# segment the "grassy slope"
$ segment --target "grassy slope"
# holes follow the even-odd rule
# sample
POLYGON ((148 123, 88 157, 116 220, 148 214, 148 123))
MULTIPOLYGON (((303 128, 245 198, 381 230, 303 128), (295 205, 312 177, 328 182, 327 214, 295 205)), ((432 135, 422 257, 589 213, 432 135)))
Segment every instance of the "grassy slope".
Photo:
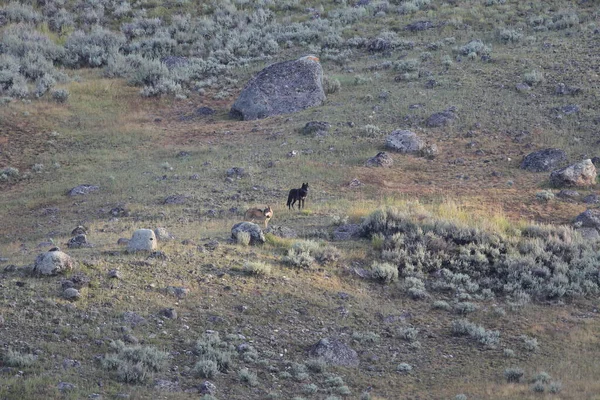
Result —
MULTIPOLYGON (((151 379, 147 385, 119 384, 93 357, 110 352, 109 341, 123 338, 123 312, 133 311, 148 318, 148 324, 133 328, 132 333, 144 343, 171 352, 170 368, 155 377, 178 381, 182 389, 193 390, 202 380, 189 372, 198 358, 188 351, 206 329, 243 334, 259 352, 259 362, 237 361, 232 371, 214 378, 219 399, 266 398, 269 392, 286 399, 302 395, 303 385, 314 382, 322 391, 306 398, 325 398, 328 392, 324 374, 311 373, 307 380, 284 379, 276 371, 290 370, 289 362, 306 362, 306 348, 322 337, 336 334, 352 344, 362 357, 360 369, 328 368, 347 383, 356 399, 369 385, 379 398, 451 398, 462 392, 473 398, 539 398, 527 384, 505 384, 503 369, 516 365, 525 369, 527 378, 543 369, 564 384, 558 399, 594 398, 598 392, 596 298, 561 305, 535 304, 498 318, 492 313, 493 303, 485 302, 468 319, 501 332, 501 345, 488 351, 465 338, 451 336, 451 323, 460 316, 431 308, 432 301, 411 301, 399 287, 364 282, 351 272, 353 267, 368 267, 375 256, 368 241, 335 244, 344 254, 339 263, 302 272, 283 265, 284 245, 272 244, 257 249, 225 244, 230 228, 240 217, 226 212, 231 207, 270 204, 276 209, 272 224, 288 226, 302 233, 331 229, 332 215, 349 215, 354 222, 381 204, 401 204, 404 199, 420 198, 423 204, 459 204, 458 210, 448 207, 448 214, 497 214, 515 223, 522 219, 566 223, 586 207, 557 201, 541 204, 533 198, 548 177, 518 170, 521 155, 541 146, 564 146, 573 159, 595 150, 592 123, 599 79, 590 62, 597 39, 589 30, 545 32, 533 44, 504 46, 493 41, 494 18, 524 20, 530 11, 511 5, 467 10, 462 3, 421 14, 356 27, 359 35, 370 36, 385 26, 396 27, 417 18, 460 19, 469 26, 463 30, 446 27, 408 37, 422 44, 453 35, 460 46, 475 37, 494 43, 494 63, 464 61, 443 69, 438 60, 443 52, 434 52, 432 61, 423 63, 441 84, 434 90, 423 89, 424 80, 397 83, 391 70, 375 74, 363 69, 384 60, 376 55, 358 53, 348 66, 324 62, 325 73, 342 81, 342 91, 329 97, 326 105, 297 114, 249 122, 229 121, 226 114, 230 103, 194 98, 186 101, 142 99, 121 81, 101 79, 96 71, 81 71, 82 82, 69 84, 70 102, 62 107, 41 100, 30 104, 12 103, 1 108, 1 137, 11 145, 9 164, 25 170, 36 162, 44 164, 47 170, 15 185, 2 185, 0 255, 19 265, 30 264, 42 249, 36 246, 50 236, 59 244, 67 242, 70 230, 80 222, 89 225, 94 248, 68 251, 78 260, 91 260, 77 269, 92 279, 79 302, 71 304, 60 298, 60 278, 33 278, 20 272, 2 273, 2 344, 29 353, 40 353, 34 366, 2 373, 0 398, 61 397, 55 385, 62 380, 78 385, 66 398, 81 398, 93 393, 127 393, 138 399, 158 396, 151 379), (424 117, 454 104, 461 119, 450 129, 426 129, 421 131, 439 146, 442 154, 433 161, 396 155, 394 168, 384 171, 363 168, 364 160, 380 151, 385 133, 396 128, 416 128, 424 117), (114 243, 139 227, 166 227, 179 239, 161 247, 170 259, 145 263, 145 257, 125 254, 114 243), (587 88, 574 101, 582 106, 581 116, 552 120, 549 109, 572 101, 551 95, 555 82, 571 83, 587 88), (300 214, 284 210, 286 191, 304 181, 312 183, 307 212, 300 214), (302 137, 297 130, 312 119, 332 122, 333 136, 322 139, 302 137), (513 86, 532 68, 544 70, 546 82, 528 94, 517 93, 513 86), (258 259, 274 264, 274 274, 267 278, 253 278, 240 272, 244 261, 258 259), (212 119, 181 123, 178 117, 201 103, 219 111, 212 119), (421 349, 413 350, 395 333, 403 324, 418 327, 421 349), (81 198, 66 198, 65 191, 81 183, 100 184, 101 192, 81 198), (236 372, 243 365, 258 373, 259 385, 253 389, 238 381, 236 372), (232 166, 244 166, 251 176, 232 183, 224 182, 225 171, 232 166), (195 245, 181 245, 181 239, 191 239, 200 245, 215 237, 222 243, 214 252, 199 252, 195 245), (133 216, 112 221, 107 211, 121 202, 129 206, 133 216), (523 334, 538 338, 541 348, 533 354, 524 350, 518 337, 523 334), (190 196, 184 206, 166 206, 161 203, 169 193, 190 196), (354 332, 379 334, 378 343, 361 343, 350 340, 354 332), (189 287, 191 294, 180 300, 164 291, 168 285, 189 287), (158 311, 166 306, 178 309, 178 321, 159 319, 158 311), (367 138, 361 129, 366 123, 378 125, 383 133, 367 138), (413 373, 403 376, 394 370, 401 361, 414 365, 413 373), (65 370, 61 365, 64 358, 81 360, 82 367, 65 370), (354 176, 366 184, 357 191, 346 187, 354 176), (123 281, 109 280, 107 271, 119 267, 123 281), (312 153, 289 159, 288 151, 312 149, 312 153), (402 315, 407 319, 387 324, 382 317, 402 315), (524 143, 513 140, 522 129, 529 132, 524 143), (209 209, 226 210, 219 218, 206 215, 209 209), (504 358, 503 348, 514 349, 517 358, 504 358), (366 84, 354 84, 357 74, 371 80, 366 84), (381 90, 390 90, 387 101, 379 100, 381 90), (411 111, 409 104, 422 103, 425 107, 411 111), (187 178, 196 172, 202 176, 197 182, 187 178), (181 150, 191 153, 188 157, 175 157, 181 150), (276 168, 267 168, 268 161, 278 161, 276 168), (465 165, 449 163, 463 157, 465 165)), ((162 398, 189 398, 192 393, 160 392, 162 398)), ((418 58, 423 46, 394 56, 418 58)), ((242 71, 241 83, 250 75, 242 71)))

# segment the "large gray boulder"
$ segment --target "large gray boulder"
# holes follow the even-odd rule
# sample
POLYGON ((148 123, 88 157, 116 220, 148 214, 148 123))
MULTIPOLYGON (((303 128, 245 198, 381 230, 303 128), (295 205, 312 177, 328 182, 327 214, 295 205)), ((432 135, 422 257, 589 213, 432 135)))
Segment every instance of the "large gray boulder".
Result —
POLYGON ((250 244, 252 245, 261 244, 265 243, 265 237, 263 232, 261 228, 257 224, 249 222, 242 222, 235 224, 232 228, 231 232, 232 238, 237 240, 238 232, 248 232, 250 235, 250 244))
POLYGON ((525 156, 519 168, 533 172, 544 172, 551 171, 558 168, 567 162, 567 155, 563 150, 554 148, 549 148, 530 153, 525 156))
POLYGON ((394 150, 401 153, 420 153, 423 148, 425 147, 426 143, 424 140, 417 136, 417 134, 411 131, 405 130, 396 130, 391 132, 386 139, 386 147, 394 150))
POLYGON ((316 358, 320 358, 329 364, 350 367, 357 367, 359 364, 359 359, 356 351, 337 339, 333 338, 323 338, 309 349, 309 355, 316 358))
POLYGON ((156 236, 153 230, 149 229, 137 229, 133 234, 131 238, 128 243, 128 250, 133 252, 138 251, 154 251, 157 247, 157 243, 156 236))
POLYGON ((230 110, 230 115, 234 118, 249 120, 260 119, 275 115, 297 112, 306 108, 321 105, 326 97, 322 84, 323 72, 321 65, 315 56, 307 56, 296 60, 277 63, 269 66, 261 71, 249 81, 230 110))
POLYGON ((597 174, 595 166, 589 158, 580 162, 552 172, 550 176, 550 182, 554 187, 571 186, 589 186, 595 184, 597 174))
POLYGON ((72 269, 73 267, 73 262, 70 256, 59 250, 52 250, 41 254, 36 258, 33 269, 33 272, 45 275, 56 275, 72 269))

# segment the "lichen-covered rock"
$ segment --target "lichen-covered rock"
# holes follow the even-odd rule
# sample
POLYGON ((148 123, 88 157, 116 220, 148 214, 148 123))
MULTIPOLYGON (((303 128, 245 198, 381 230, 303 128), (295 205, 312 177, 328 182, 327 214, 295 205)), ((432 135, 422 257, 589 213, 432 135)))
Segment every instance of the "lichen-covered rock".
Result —
POLYGON ((386 152, 380 152, 376 155, 368 159, 365 164, 368 167, 392 167, 393 165, 393 160, 391 156, 386 152))
POLYGON ((42 253, 36 258, 33 269, 33 272, 45 275, 55 275, 73 269, 73 261, 69 255, 59 250, 55 250, 42 253))
POLYGON ((306 125, 302 128, 301 132, 306 135, 310 135, 312 134, 316 136, 323 136, 327 134, 331 126, 328 122, 318 121, 311 121, 306 123, 306 125))
POLYGON ((396 130, 391 132, 386 139, 386 147, 394 150, 401 153, 418 153, 426 146, 426 142, 422 139, 415 133, 411 131, 405 130, 396 130))
POLYGON ((580 162, 552 172, 550 176, 550 182, 554 187, 569 186, 589 186, 595 183, 597 175, 596 168, 589 158, 580 162))
POLYGON ((237 235, 238 237, 239 232, 248 232, 250 235, 250 244, 252 245, 261 244, 265 243, 265 237, 263 232, 260 227, 256 224, 249 222, 241 222, 236 224, 232 227, 231 234, 232 238, 237 240, 237 235))
POLYGON ((577 216, 574 221, 574 225, 578 228, 591 228, 600 229, 600 209, 588 209, 577 216))
POLYGON ((159 227, 154 230, 157 240, 162 241, 169 241, 174 239, 174 236, 164 228, 163 227, 159 227))
POLYGON ((322 84, 323 78, 323 71, 317 57, 308 56, 295 60, 282 62, 271 65, 261 71, 249 81, 230 110, 230 115, 234 118, 246 120, 252 120, 264 118, 275 115, 291 113, 322 104, 326 97, 322 84))
POLYGON ((131 238, 128 243, 128 251, 154 251, 157 247, 157 242, 155 234, 153 230, 149 229, 137 229, 133 234, 131 238))
POLYGON ((357 367, 359 364, 359 359, 356 351, 337 339, 333 338, 324 338, 310 348, 309 355, 313 357, 322 359, 329 364, 350 367, 357 367))
POLYGON ((563 150, 554 148, 549 148, 530 153, 525 156, 519 168, 533 172, 544 172, 554 170, 567 162, 567 155, 563 150))
POLYGON ((71 196, 86 195, 92 192, 96 191, 100 189, 100 187, 96 185, 84 184, 83 184, 69 190, 68 195, 71 196))

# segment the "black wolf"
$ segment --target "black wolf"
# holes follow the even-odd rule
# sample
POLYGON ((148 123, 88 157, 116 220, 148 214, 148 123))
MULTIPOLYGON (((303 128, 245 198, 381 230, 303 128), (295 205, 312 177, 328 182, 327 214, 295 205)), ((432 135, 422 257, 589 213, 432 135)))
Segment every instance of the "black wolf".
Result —
POLYGON ((304 208, 304 204, 309 190, 309 183, 303 183, 301 188, 295 189, 291 189, 288 196, 287 205, 289 209, 295 208, 293 207, 297 200, 299 209, 304 208))

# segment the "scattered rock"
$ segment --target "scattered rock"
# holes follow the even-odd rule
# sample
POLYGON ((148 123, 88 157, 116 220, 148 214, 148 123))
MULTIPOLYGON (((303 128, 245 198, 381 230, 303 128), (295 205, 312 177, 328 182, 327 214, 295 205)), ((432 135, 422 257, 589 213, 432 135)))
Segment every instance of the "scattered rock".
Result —
POLYGON ((179 383, 180 382, 161 379, 157 379, 156 381, 155 379, 154 389, 170 392, 179 392, 181 389, 179 385, 179 383))
POLYGON ((585 196, 582 200, 583 202, 587 204, 596 204, 600 203, 600 196, 597 194, 591 194, 587 196, 585 196))
POLYGON ((351 348, 337 339, 333 338, 323 338, 309 349, 309 356, 316 358, 322 358, 325 362, 334 365, 349 367, 357 367, 359 364, 358 354, 351 348))
POLYGON ((78 186, 77 186, 68 191, 68 196, 71 196, 86 195, 92 192, 99 190, 100 188, 99 186, 87 184, 83 184, 78 186))
POLYGON ((525 83, 518 83, 515 87, 515 89, 519 92, 527 92, 531 90, 531 87, 525 83))
POLYGON ((18 268, 17 266, 13 264, 10 264, 3 268, 5 273, 10 273, 15 272, 18 268))
POLYGON ((119 238, 117 241, 117 245, 123 246, 127 246, 129 244, 130 240, 126 238, 119 238))
POLYGON ((414 132, 406 130, 394 130, 386 139, 386 147, 394 150, 401 153, 417 153, 421 151, 425 146, 425 141, 419 137, 414 132))
POLYGON ((148 259, 155 259, 164 260, 168 260, 168 257, 164 251, 153 251, 153 252, 149 254, 148 259))
POLYGON ((265 231, 265 233, 269 233, 281 238, 297 238, 298 236, 296 232, 292 229, 288 227, 284 226, 270 225, 265 231))
POLYGON ((328 122, 314 121, 309 121, 302 129, 302 133, 306 135, 325 136, 330 129, 330 125, 328 122))
POLYGON ((292 158, 297 156, 298 155, 298 151, 294 150, 291 151, 286 154, 287 157, 292 158))
POLYGON ((122 279, 122 276, 119 270, 117 269, 111 269, 108 273, 108 278, 113 279, 122 279))
POLYGON ((71 391, 75 389, 76 387, 74 384, 66 382, 59 382, 57 386, 58 390, 62 392, 71 391))
POLYGON ((204 246, 205 248, 211 251, 213 251, 219 247, 220 243, 216 240, 211 240, 204 244, 204 246))
POLYGON ((74 264, 70 256, 58 250, 52 251, 53 250, 41 254, 36 258, 33 269, 33 273, 38 273, 44 275, 55 275, 72 269, 74 264))
POLYGON ((246 176, 246 172, 245 172, 244 168, 237 167, 233 167, 229 169, 228 169, 226 173, 227 177, 234 178, 234 177, 239 178, 246 176))
POLYGON ((556 87, 555 90, 555 94, 560 95, 577 95, 581 93, 582 92, 581 88, 577 87, 568 86, 563 83, 559 83, 556 87))
POLYGON ((265 243, 265 239, 264 234, 260 227, 256 224, 249 222, 241 222, 234 225, 231 230, 231 237, 237 241, 237 236, 239 232, 248 232, 251 238, 250 240, 250 244, 253 245, 261 244, 265 243))
POLYGON ((587 159, 580 162, 552 172, 550 176, 550 182, 554 187, 569 186, 589 186, 595 183, 597 174, 596 169, 590 159, 587 159))
POLYGON ((138 325, 146 324, 147 320, 143 317, 134 312, 124 312, 123 317, 125 323, 131 324, 132 328, 138 325))
POLYGON ((174 239, 174 236, 168 232, 165 228, 159 227, 154 230, 154 232, 157 240, 160 241, 169 241, 174 239))
POLYGON ((553 170, 560 167, 562 165, 567 162, 567 158, 566 154, 563 150, 554 148, 549 148, 530 153, 525 156, 519 168, 533 172, 545 172, 553 170))
POLYGON ((154 251, 157 247, 157 243, 155 233, 150 229, 137 229, 133 234, 131 239, 128 244, 128 251, 154 251))
POLYGON ((365 164, 368 167, 392 167, 393 165, 393 160, 391 156, 386 152, 380 152, 376 155, 368 159, 365 164))
POLYGON ((216 387, 212 382, 208 381, 204 381, 200 386, 200 393, 203 394, 213 395, 216 394, 216 387))
POLYGON ((556 194, 556 197, 567 200, 576 200, 580 197, 580 193, 574 190, 564 189, 563 189, 556 194))
POLYGON ((430 21, 425 21, 427 20, 423 21, 416 21, 406 25, 404 29, 407 30, 411 32, 422 31, 434 28, 435 25, 430 21))
POLYGON ((160 315, 161 315, 169 319, 177 319, 178 315, 176 310, 173 308, 165 308, 160 311, 160 315))
POLYGON ((567 115, 578 113, 580 111, 580 107, 578 105, 572 104, 570 105, 566 105, 559 108, 559 111, 567 115))
POLYGON ((455 109, 456 108, 452 107, 444 111, 432 114, 425 122, 426 127, 440 127, 444 126, 451 125, 457 117, 455 113, 455 109))
POLYGON ((163 202, 165 204, 170 204, 170 205, 174 204, 178 205, 187 203, 187 197, 183 195, 175 194, 176 195, 171 195, 167 196, 163 202))
POLYGON ((189 289, 184 287, 168 286, 166 290, 168 294, 173 295, 179 298, 183 298, 187 296, 188 295, 190 291, 189 289))
POLYGON ((361 229, 359 224, 347 224, 338 226, 333 233, 333 240, 338 241, 342 241, 354 239, 359 237, 361 229))
POLYGON ((78 235, 70 239, 67 243, 67 247, 70 248, 93 247, 93 245, 87 241, 87 236, 84 234, 78 234, 78 235))
POLYGON ((119 206, 112 208, 109 213, 111 216, 116 217, 127 217, 130 215, 130 211, 126 207, 122 206, 119 206))
POLYGON ((596 156, 593 156, 591 160, 594 165, 597 169, 600 167, 600 157, 596 156))
POLYGON ((248 82, 230 110, 230 115, 234 118, 246 120, 260 119, 275 115, 291 113, 322 104, 326 97, 322 86, 323 76, 323 71, 317 57, 307 56, 296 60, 273 64, 261 71, 248 82))
POLYGON ((81 295, 79 291, 73 287, 71 287, 64 290, 63 295, 66 299, 73 301, 78 300, 81 298, 81 295))

